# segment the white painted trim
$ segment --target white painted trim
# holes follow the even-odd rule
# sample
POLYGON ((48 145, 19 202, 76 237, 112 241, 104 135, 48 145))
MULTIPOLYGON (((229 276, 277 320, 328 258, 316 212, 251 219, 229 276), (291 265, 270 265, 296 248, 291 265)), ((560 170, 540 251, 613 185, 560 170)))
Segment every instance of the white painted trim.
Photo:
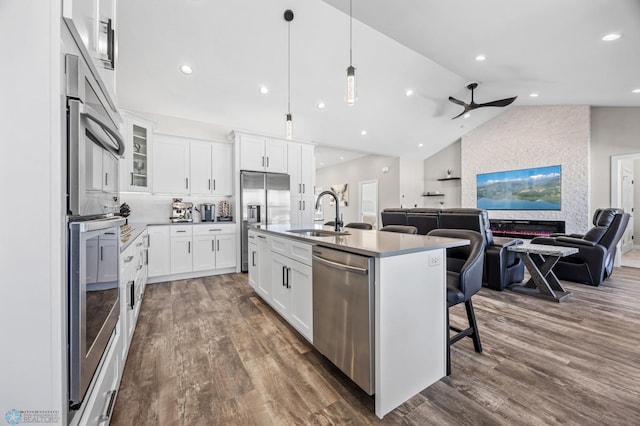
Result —
MULTIPOLYGON (((640 160, 640 153, 634 153, 632 154, 627 154, 611 156, 611 177, 610 200, 611 207, 621 208, 622 204, 622 185, 620 177, 621 175, 621 162, 624 160, 640 160)), ((616 255, 614 262, 614 266, 620 266, 622 253, 621 246, 621 242, 618 242, 617 246, 616 255)))

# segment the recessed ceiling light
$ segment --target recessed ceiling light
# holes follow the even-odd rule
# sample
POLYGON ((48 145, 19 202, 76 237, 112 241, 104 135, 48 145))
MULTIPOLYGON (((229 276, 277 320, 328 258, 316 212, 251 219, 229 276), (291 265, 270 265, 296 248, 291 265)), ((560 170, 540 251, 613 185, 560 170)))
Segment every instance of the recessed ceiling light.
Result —
POLYGON ((190 66, 185 64, 180 67, 180 70, 185 74, 191 74, 193 72, 191 67, 190 66))
POLYGON ((412 96, 414 93, 415 92, 411 89, 407 89, 405 92, 405 95, 408 96, 412 96))
POLYGON ((602 39, 604 41, 614 41, 619 39, 620 37, 621 39, 622 34, 618 33, 611 33, 603 36, 602 39))
POLYGON ((323 166, 325 164, 322 162, 320 162, 320 166, 323 166))
POLYGON ((533 98, 539 97, 539 94, 534 92, 535 93, 530 93, 530 95, 529 96, 533 98))
POLYGON ((344 156, 343 158, 341 155, 340 160, 344 160, 344 156))
POLYGON ((485 55, 480 54, 475 57, 475 60, 481 62, 486 60, 487 59, 485 55))
POLYGON ((418 147, 423 147, 423 145, 425 144, 422 143, 418 144, 418 147))
POLYGON ((469 113, 465 113, 467 114, 464 114, 463 118, 468 118, 472 115, 469 113))
POLYGON ((261 94, 265 95, 265 93, 266 95, 269 91, 268 87, 264 86, 261 86, 259 90, 261 94))
POLYGON ((637 89, 633 89, 632 92, 632 93, 639 94, 640 94, 640 88, 635 88, 637 89))
POLYGON ((359 133, 363 136, 365 136, 367 133, 367 131, 365 130, 363 130, 359 133))
POLYGON ((317 108, 320 109, 324 109, 325 107, 326 106, 324 102, 320 102, 317 104, 317 108))

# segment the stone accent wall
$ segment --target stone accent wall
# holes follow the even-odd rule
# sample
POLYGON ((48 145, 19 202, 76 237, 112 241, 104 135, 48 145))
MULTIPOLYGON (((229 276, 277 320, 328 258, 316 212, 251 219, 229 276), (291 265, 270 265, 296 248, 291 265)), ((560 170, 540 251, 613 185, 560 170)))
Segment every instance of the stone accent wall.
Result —
POLYGON ((462 137, 461 161, 462 167, 462 207, 476 207, 476 174, 555 165, 562 165, 562 198, 560 211, 489 211, 490 217, 500 219, 522 219, 565 220, 567 233, 583 232, 588 229, 591 217, 589 200, 590 194, 590 106, 547 106, 543 107, 514 107, 492 120, 462 137))

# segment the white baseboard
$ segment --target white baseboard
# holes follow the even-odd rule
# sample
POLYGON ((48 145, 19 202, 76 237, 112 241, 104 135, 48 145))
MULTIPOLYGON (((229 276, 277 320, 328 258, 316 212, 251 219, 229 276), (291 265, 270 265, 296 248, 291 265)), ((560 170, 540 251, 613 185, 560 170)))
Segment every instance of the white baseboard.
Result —
POLYGON ((236 266, 231 268, 227 268, 194 272, 168 275, 153 277, 148 278, 147 283, 151 284, 170 281, 190 279, 198 278, 217 275, 232 273, 236 273, 236 266))

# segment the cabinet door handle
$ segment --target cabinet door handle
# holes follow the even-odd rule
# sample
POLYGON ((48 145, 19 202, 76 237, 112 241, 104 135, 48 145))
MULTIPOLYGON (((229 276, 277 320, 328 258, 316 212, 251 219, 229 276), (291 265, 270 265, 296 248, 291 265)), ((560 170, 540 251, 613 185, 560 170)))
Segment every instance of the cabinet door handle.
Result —
POLYGON ((217 180, 213 179, 213 189, 215 192, 216 188, 216 181, 217 180))
POLYGON ((104 247, 100 247, 100 261, 103 261, 103 255, 104 247))
POLYGON ((191 243, 189 240, 188 245, 188 253, 191 253, 191 243))
POLYGON ((133 309, 135 304, 134 297, 134 291, 135 281, 129 281, 127 284, 127 305, 129 309, 133 309))
POLYGON ((218 240, 216 240, 217 247, 217 251, 220 251, 220 246, 219 248, 220 244, 220 241, 218 240))
POLYGON ((265 239, 266 239, 266 237, 261 235, 258 235, 258 238, 265 239))
POLYGON ((127 256, 124 260, 124 263, 128 263, 132 261, 134 257, 133 255, 129 255, 131 256, 127 256))
POLYGON ((288 289, 291 288, 290 285, 290 274, 291 268, 289 267, 287 267, 287 273, 286 286, 288 289))
POLYGON ((148 265, 149 261, 149 251, 147 248, 145 251, 145 265, 148 265))
POLYGON ((266 157, 262 156, 262 167, 266 166, 265 165, 265 158, 266 157))
POLYGON ((306 190, 304 182, 302 185, 302 193, 306 193, 306 190))
POLYGON ((301 193, 302 192, 301 185, 302 184, 298 184, 299 187, 298 192, 301 193))
POLYGON ((299 206, 299 210, 302 210, 302 202, 300 201, 298 201, 299 206))
POLYGON ((209 179, 208 182, 208 189, 211 190, 211 179, 209 179))
POLYGON ((133 187, 134 183, 134 174, 135 173, 131 172, 131 184, 133 187))
POLYGON ((189 189, 189 178, 185 178, 186 184, 186 189, 189 189))
POLYGON ((186 233, 186 230, 178 230, 175 232, 180 233, 186 233))
POLYGON ((267 155, 266 160, 266 166, 269 167, 269 158, 267 155))
POLYGON ((306 210, 306 201, 303 200, 302 203, 303 208, 302 209, 303 211, 306 210))
POLYGON ((108 186, 108 172, 105 172, 105 186, 108 186))
POLYGON ((212 251, 215 251, 214 244, 214 240, 211 240, 212 251))
POLYGON ((252 253, 252 266, 255 267, 256 265, 255 260, 255 256, 256 252, 254 250, 252 253))
POLYGON ((214 229, 209 229, 209 232, 221 231, 223 229, 219 228, 212 228, 214 229))
POLYGON ((285 278, 286 276, 286 271, 287 267, 285 266, 283 266, 282 269, 282 285, 285 286, 286 286, 285 278))

